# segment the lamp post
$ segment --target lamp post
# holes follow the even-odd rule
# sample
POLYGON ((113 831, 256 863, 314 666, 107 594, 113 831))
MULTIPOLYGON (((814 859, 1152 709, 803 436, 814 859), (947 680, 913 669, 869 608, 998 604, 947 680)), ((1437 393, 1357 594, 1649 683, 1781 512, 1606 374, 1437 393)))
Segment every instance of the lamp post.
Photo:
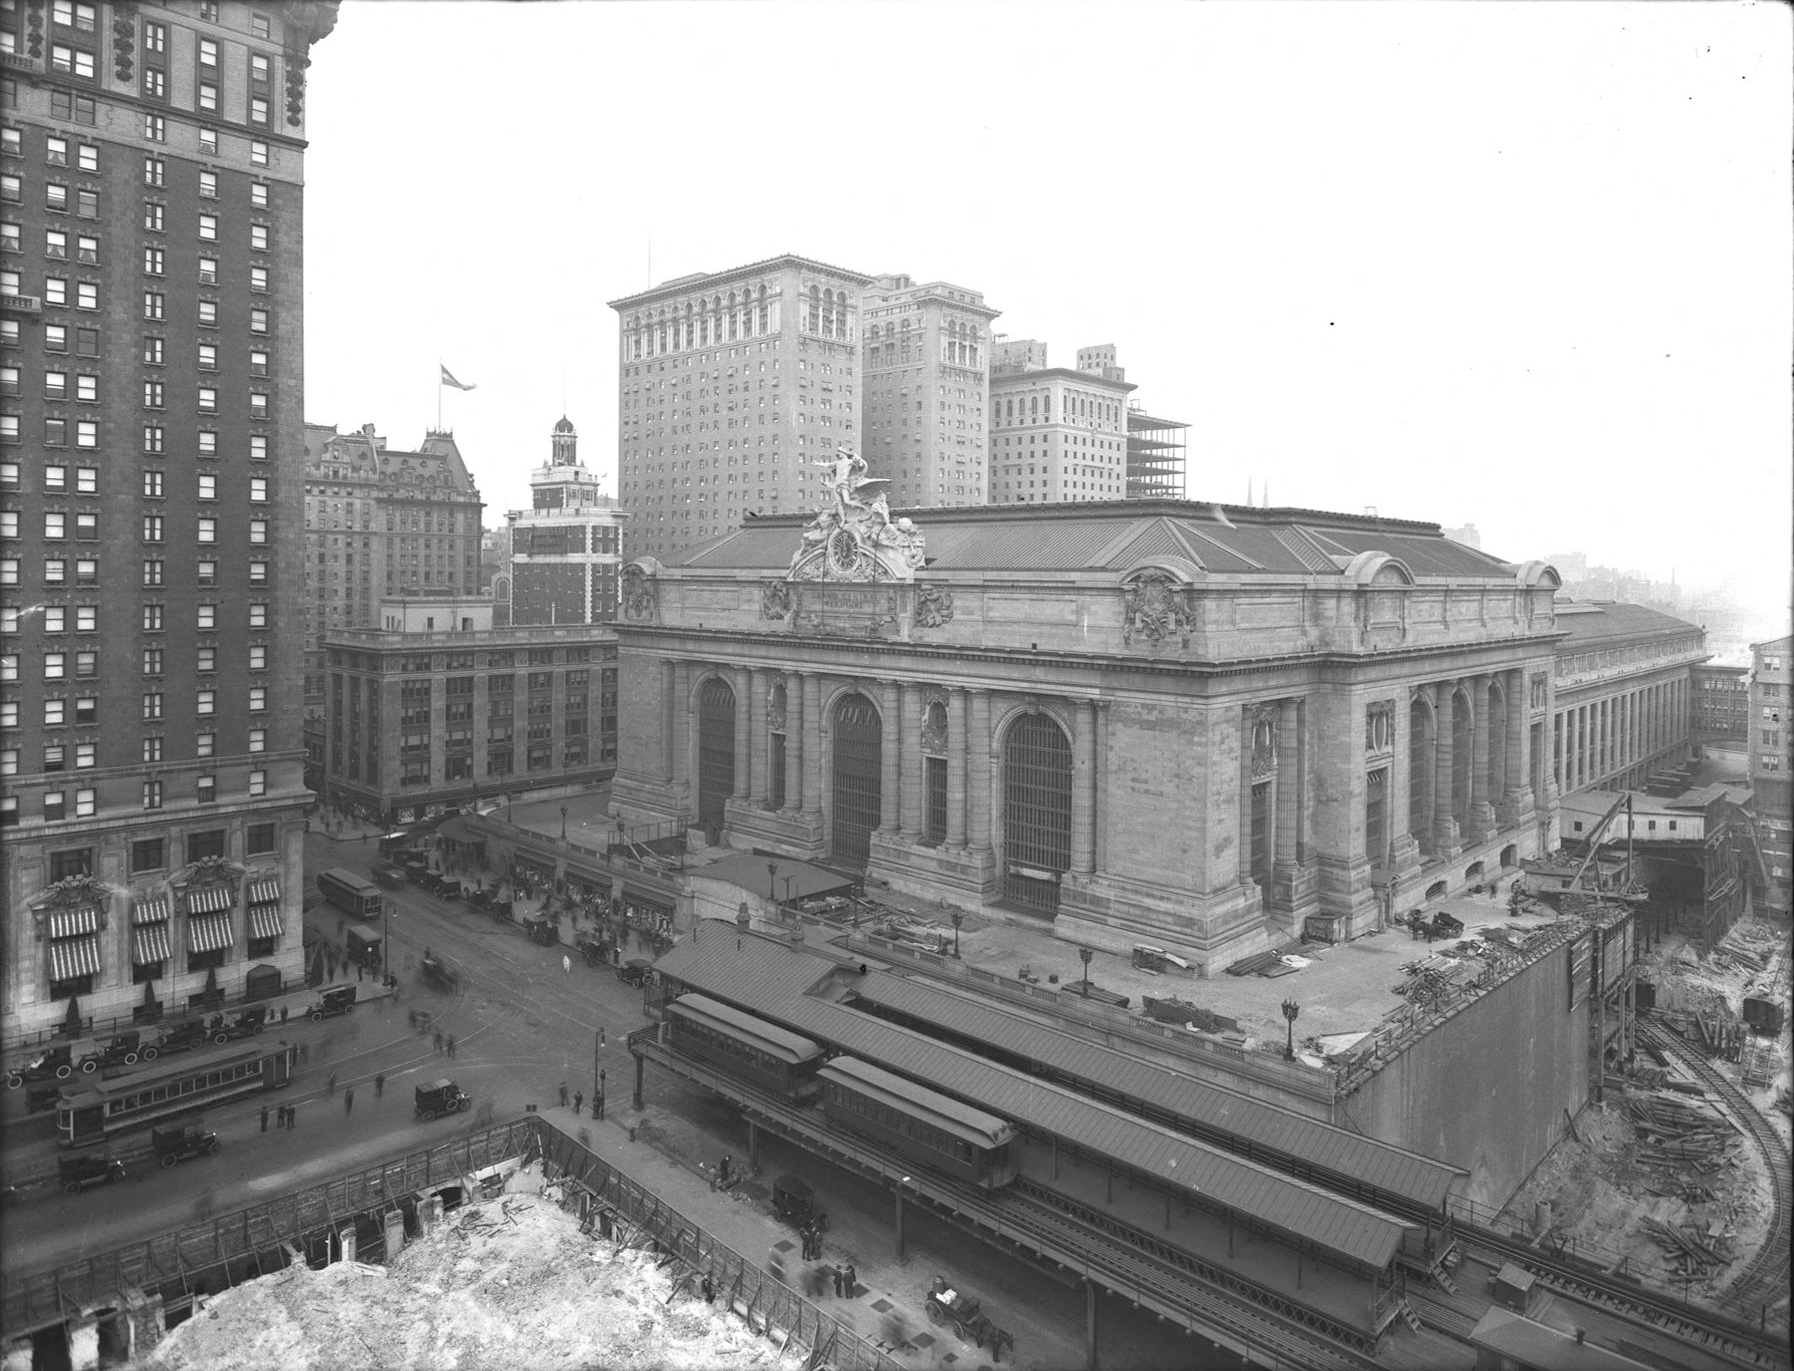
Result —
POLYGON ((1088 997, 1089 981, 1088 968, 1093 956, 1093 949, 1087 946, 1079 948, 1079 954, 1084 966, 1083 986, 1086 998, 1088 997))
POLYGON ((1295 1055, 1293 1047, 1293 1026, 1299 1014, 1300 1007, 1298 1003, 1292 1000, 1285 999, 1280 1006, 1286 1021, 1286 1058, 1293 1060, 1295 1055))
POLYGON ((566 840, 567 833, 566 829, 567 825, 568 807, 567 805, 560 806, 561 822, 561 837, 562 841, 566 840))
POLYGON ((788 875, 783 878, 784 884, 784 905, 789 906, 791 902, 791 886, 796 877, 788 875))
POLYGON ((737 943, 738 951, 742 946, 742 938, 750 928, 751 918, 748 904, 745 900, 739 903, 736 919, 737 933, 737 943))
POLYGON ((963 911, 955 908, 951 913, 950 918, 955 931, 954 954, 956 959, 960 957, 960 949, 959 934, 964 915, 963 911))
POLYGON ((778 869, 778 862, 770 861, 766 864, 769 875, 769 900, 777 901, 777 889, 776 885, 778 869))

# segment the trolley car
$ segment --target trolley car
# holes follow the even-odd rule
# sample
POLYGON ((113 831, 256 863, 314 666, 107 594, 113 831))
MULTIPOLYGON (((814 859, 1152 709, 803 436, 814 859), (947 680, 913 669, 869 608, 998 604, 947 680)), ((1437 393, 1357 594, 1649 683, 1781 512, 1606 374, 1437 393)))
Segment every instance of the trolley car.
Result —
POLYGON ((673 1046, 683 1054, 711 1061, 748 1082, 802 1103, 813 1099, 819 1090, 815 1074, 826 1056, 817 1043, 703 995, 689 992, 666 1006, 673 1046))
POLYGON ((57 1107, 58 1144, 64 1147, 78 1147, 98 1142, 125 1131, 151 1126, 176 1115, 291 1083, 297 1048, 283 1042, 271 1046, 259 1045, 147 1072, 136 1072, 116 1080, 63 1088, 57 1107))
POLYGON ((922 1164, 988 1189, 1004 1188, 1017 1176, 1010 1149, 1017 1132, 1009 1122, 852 1057, 836 1057, 820 1068, 823 1110, 830 1123, 885 1145, 922 1164))

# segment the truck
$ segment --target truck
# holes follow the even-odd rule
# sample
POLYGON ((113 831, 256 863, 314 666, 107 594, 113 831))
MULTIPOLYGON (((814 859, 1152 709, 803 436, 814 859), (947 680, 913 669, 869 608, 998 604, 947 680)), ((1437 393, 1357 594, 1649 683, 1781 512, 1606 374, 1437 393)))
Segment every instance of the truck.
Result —
POLYGON ((428 1123, 442 1115, 467 1110, 471 1098, 450 1079, 440 1078, 435 1081, 415 1088, 414 1110, 417 1118, 428 1123))
POLYGON ((328 1016, 339 1014, 353 1014, 358 994, 356 984, 338 984, 322 988, 319 998, 309 1009, 308 1016, 314 1023, 328 1016))
POLYGON ((151 1145, 160 1167, 169 1168, 188 1158, 216 1154, 222 1147, 216 1133, 195 1125, 186 1125, 151 1131, 151 1145))
POLYGON ((103 1156, 77 1156, 58 1159, 58 1180, 65 1192, 75 1194, 94 1186, 127 1180, 125 1167, 119 1159, 103 1156))

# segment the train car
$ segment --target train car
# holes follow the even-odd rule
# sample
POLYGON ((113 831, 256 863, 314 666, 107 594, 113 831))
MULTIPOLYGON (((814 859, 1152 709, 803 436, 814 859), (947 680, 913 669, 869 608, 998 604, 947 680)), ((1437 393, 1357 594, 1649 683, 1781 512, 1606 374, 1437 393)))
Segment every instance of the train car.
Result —
POLYGON ((283 1041, 272 1046, 258 1045, 227 1053, 209 1055, 153 1071, 131 1073, 114 1080, 63 1088, 57 1107, 58 1144, 65 1148, 97 1143, 124 1131, 151 1126, 176 1115, 291 1083, 297 1048, 283 1041))
POLYGON ((382 908, 382 896, 378 887, 351 869, 337 868, 322 872, 317 879, 318 890, 326 900, 348 914, 358 918, 378 918, 382 908))
POLYGON ((820 1089, 815 1076, 826 1055, 817 1043, 703 995, 690 992, 679 997, 666 1007, 672 1047, 683 1054, 713 1062, 735 1076, 800 1103, 814 1099, 820 1089))
POLYGON ((1016 1167, 1010 1150, 1017 1132, 1009 1122, 852 1057, 836 1057, 819 1069, 823 1109, 831 1124, 876 1141, 923 1165, 988 1189, 1002 1188, 1015 1179, 1016 1167))

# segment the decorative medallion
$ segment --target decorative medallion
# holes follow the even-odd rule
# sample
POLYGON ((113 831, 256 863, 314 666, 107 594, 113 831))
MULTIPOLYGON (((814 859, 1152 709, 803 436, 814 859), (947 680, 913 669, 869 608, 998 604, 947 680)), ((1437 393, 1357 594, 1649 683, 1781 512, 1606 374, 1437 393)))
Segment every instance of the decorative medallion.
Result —
POLYGON ((830 471, 824 483, 830 499, 804 529, 801 545, 792 557, 787 579, 819 581, 871 581, 910 580, 926 560, 923 536, 908 517, 893 519, 883 489, 867 498, 866 488, 889 484, 884 478, 867 478, 865 460, 839 446, 835 457, 812 463, 830 471))
POLYGON ((105 903, 109 897, 109 889, 92 874, 81 873, 66 877, 45 887, 30 903, 35 908, 82 906, 105 903))
POLYGON ((1378 754, 1390 751, 1393 746, 1393 701, 1380 701, 1368 705, 1366 712, 1366 734, 1365 745, 1367 753, 1378 754))
POLYGON ((222 857, 206 857, 189 864, 171 877, 171 884, 177 887, 190 886, 196 887, 235 882, 244 875, 245 869, 230 862, 222 857))
POLYGON ((792 586, 784 581, 770 581, 762 583, 762 596, 761 615, 764 620, 784 620, 791 612, 794 605, 794 595, 792 586))
POLYGON ((1130 646, 1136 634, 1154 646, 1173 634, 1179 635, 1183 647, 1188 648, 1192 629, 1192 619, 1186 598, 1187 592, 1168 572, 1148 569, 1124 585, 1123 643, 1130 646))
POLYGON ((308 57, 288 51, 285 58, 286 123, 290 126, 297 127, 301 125, 306 81, 305 71, 310 62, 308 57))
POLYGON ((914 622, 917 627, 932 628, 941 627, 950 622, 954 614, 952 591, 943 586, 925 585, 918 590, 915 606, 914 622))
POLYGON ((1278 708, 1275 704, 1252 707, 1248 714, 1251 746, 1250 758, 1251 776, 1255 781, 1273 775, 1277 767, 1276 727, 1278 718, 1278 708))
POLYGON ((622 607, 625 618, 636 621, 651 619, 654 615, 657 604, 657 588, 645 569, 638 564, 632 563, 624 568, 622 574, 622 607))

